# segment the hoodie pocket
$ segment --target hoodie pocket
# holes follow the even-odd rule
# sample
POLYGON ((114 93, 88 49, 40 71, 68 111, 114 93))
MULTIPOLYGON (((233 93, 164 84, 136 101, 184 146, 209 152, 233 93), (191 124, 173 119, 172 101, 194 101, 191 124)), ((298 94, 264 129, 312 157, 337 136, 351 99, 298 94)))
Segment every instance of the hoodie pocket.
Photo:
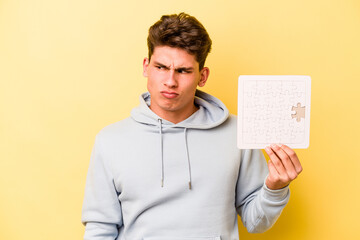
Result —
POLYGON ((142 239, 144 240, 221 240, 221 237, 219 236, 217 237, 146 237, 142 239))

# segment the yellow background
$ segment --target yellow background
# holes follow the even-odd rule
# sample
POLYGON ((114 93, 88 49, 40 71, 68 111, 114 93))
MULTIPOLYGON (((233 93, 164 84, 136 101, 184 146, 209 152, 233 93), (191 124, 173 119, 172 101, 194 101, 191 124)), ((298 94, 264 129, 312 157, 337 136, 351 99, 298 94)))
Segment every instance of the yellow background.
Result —
POLYGON ((0 0, 0 239, 21 239, 48 240, 81 239, 84 229, 80 221, 85 181, 90 154, 96 133, 105 126, 128 116, 131 109, 138 104, 138 95, 146 90, 146 79, 142 77, 142 60, 147 54, 146 40, 148 27, 165 14, 184 11, 197 17, 207 29, 213 41, 213 47, 206 64, 211 70, 210 78, 204 90, 223 100, 231 112, 237 114, 237 77, 241 74, 311 75, 312 79, 311 131, 310 148, 297 151, 304 168, 303 174, 291 185, 291 200, 274 228, 263 234, 249 234, 240 223, 240 239, 359 239, 360 197, 358 175, 360 171, 359 139, 360 35, 360 0, 354 0, 251 0, 164 1, 76 0, 27 0, 20 1, 0 0))

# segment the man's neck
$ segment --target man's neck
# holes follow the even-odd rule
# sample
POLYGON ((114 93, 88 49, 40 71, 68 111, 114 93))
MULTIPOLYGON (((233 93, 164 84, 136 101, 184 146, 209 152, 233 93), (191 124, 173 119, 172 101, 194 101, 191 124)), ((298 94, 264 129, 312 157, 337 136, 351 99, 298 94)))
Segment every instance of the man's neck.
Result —
POLYGON ((183 121, 189 117, 199 109, 197 106, 193 105, 193 108, 183 112, 171 111, 157 111, 150 106, 150 109, 155 113, 161 118, 168 121, 173 123, 176 124, 183 121))

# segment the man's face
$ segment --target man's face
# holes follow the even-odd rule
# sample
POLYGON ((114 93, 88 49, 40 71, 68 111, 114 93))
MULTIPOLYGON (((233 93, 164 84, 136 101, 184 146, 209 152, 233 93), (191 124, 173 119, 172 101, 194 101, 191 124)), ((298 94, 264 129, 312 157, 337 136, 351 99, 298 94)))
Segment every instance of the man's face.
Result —
POLYGON ((196 61, 195 56, 188 53, 182 49, 165 46, 156 46, 150 61, 146 58, 144 59, 143 66, 143 75, 148 78, 147 87, 151 95, 151 102, 150 109, 164 119, 174 122, 178 122, 184 120, 197 110, 194 104, 194 97, 197 86, 201 87, 205 85, 209 72, 208 68, 199 69, 199 63, 196 61))

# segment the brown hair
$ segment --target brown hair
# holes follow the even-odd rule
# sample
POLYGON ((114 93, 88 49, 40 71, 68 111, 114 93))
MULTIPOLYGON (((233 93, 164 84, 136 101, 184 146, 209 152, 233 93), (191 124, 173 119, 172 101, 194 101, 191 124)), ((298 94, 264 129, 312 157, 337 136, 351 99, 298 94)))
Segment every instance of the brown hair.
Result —
POLYGON ((163 15, 160 20, 149 28, 149 34, 147 40, 149 61, 154 51, 155 47, 160 46, 167 46, 184 49, 190 54, 195 56, 201 70, 204 66, 206 58, 211 49, 212 42, 205 28, 196 18, 185 13, 179 13, 181 14, 163 15))

